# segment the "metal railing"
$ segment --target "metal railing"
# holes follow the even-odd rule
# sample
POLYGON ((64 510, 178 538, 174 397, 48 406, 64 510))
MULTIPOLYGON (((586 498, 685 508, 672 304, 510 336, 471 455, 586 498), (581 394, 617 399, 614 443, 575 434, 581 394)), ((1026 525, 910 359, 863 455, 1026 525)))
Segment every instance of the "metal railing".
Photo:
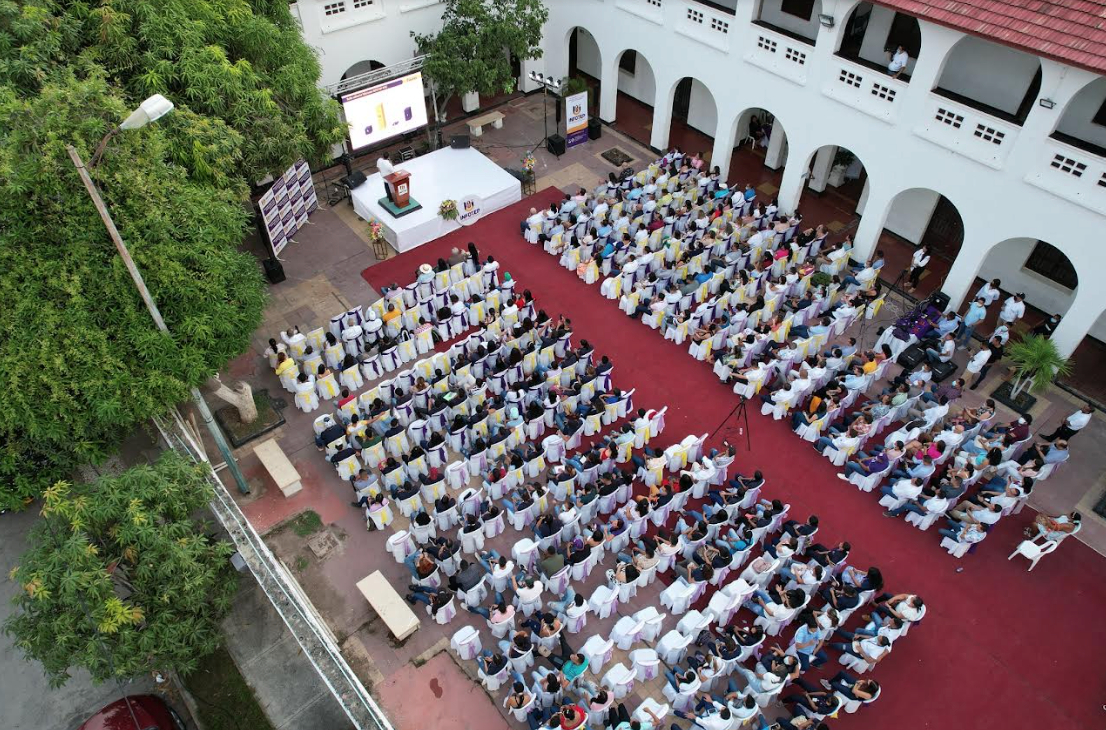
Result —
POLYGON ((419 55, 409 60, 370 71, 366 73, 344 79, 336 83, 324 87, 328 95, 336 96, 345 92, 368 87, 374 84, 411 73, 422 68, 425 56, 419 55))
POLYGON ((225 529, 257 581, 315 669, 357 730, 394 730, 393 726, 341 654, 332 634, 300 587, 283 567, 242 512, 212 466, 200 441, 181 417, 175 409, 169 418, 155 420, 163 439, 173 448, 206 467, 215 495, 209 506, 225 529))

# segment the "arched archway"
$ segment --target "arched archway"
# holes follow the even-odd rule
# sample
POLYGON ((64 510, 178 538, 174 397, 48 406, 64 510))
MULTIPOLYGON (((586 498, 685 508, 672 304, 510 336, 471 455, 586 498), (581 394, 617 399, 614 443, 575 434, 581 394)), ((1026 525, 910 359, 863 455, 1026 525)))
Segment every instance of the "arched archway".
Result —
POLYGON ((964 35, 948 52, 934 92, 951 100, 1014 124, 1022 125, 1040 91, 1042 72, 1039 57, 970 35, 964 35))
POLYGON ((810 208, 815 208, 816 217, 810 220, 825 222, 836 220, 843 223, 851 222, 855 218, 866 191, 868 176, 866 168, 858 156, 846 148, 835 145, 822 145, 803 162, 807 180, 798 206, 808 213, 810 208))
POLYGON ((1065 106, 1055 130, 1051 136, 1055 139, 1096 155, 1106 157, 1106 77, 1098 77, 1078 91, 1075 95, 1065 106))
POLYGON ((917 187, 899 191, 884 211, 867 210, 867 196, 862 200, 858 212, 862 215, 883 216, 882 226, 876 235, 875 250, 882 253, 885 264, 880 276, 888 283, 893 283, 908 266, 915 249, 924 243, 930 254, 930 261, 914 294, 921 298, 940 288, 964 242, 964 222, 959 210, 955 204, 933 189, 917 187))
POLYGON ((906 65, 898 71, 896 77, 907 82, 921 51, 921 28, 916 18, 867 1, 857 4, 848 14, 837 55, 868 67, 881 69, 891 74, 888 69, 898 48, 902 47, 908 58, 906 65))
POLYGON ((701 81, 689 76, 679 80, 671 90, 672 107, 668 141, 668 147, 678 147, 690 153, 697 153, 702 156, 709 155, 713 147, 713 140, 718 121, 718 108, 712 93, 701 81))
POLYGON ((621 132, 642 143, 649 144, 657 91, 655 74, 652 66, 645 55, 632 48, 623 50, 612 59, 617 80, 616 113, 616 126, 621 132))
POLYGON ((387 65, 377 60, 364 60, 356 63, 348 68, 341 78, 343 80, 383 68, 387 65))
MULTIPOLYGON (((782 123, 771 110, 760 107, 750 107, 743 110, 734 117, 729 127, 731 131, 728 135, 732 149, 728 168, 721 171, 724 178, 732 184, 743 186, 751 183, 756 189, 764 185, 778 190, 787 160, 788 144, 786 132, 782 123)), ((725 127, 719 124, 719 135, 724 134, 725 127)))
MULTIPOLYGON (((601 79, 603 75, 603 64, 602 53, 594 36, 587 29, 577 26, 569 30, 566 38, 568 63, 568 77, 581 79, 586 83, 591 93, 591 99, 600 99, 601 89, 601 79)), ((598 109, 589 109, 589 115, 598 116, 598 109)))

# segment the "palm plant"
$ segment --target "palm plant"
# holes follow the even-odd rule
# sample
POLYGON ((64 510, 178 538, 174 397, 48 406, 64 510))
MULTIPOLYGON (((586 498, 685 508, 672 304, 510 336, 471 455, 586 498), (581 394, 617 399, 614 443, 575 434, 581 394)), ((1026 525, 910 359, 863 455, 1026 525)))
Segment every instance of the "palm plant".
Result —
POLYGON ((1012 365, 1016 376, 1011 392, 1011 397, 1015 399, 1026 390, 1031 393, 1040 394, 1058 377, 1065 376, 1071 372, 1070 360, 1061 356, 1055 345, 1048 337, 1030 334, 1010 345, 1007 354, 1012 365))

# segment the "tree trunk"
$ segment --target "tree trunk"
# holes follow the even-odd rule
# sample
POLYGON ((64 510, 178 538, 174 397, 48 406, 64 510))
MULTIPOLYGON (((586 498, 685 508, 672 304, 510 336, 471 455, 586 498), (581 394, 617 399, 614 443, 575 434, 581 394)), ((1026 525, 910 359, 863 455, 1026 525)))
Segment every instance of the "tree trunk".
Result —
POLYGON ((1011 391, 1011 398, 1016 400, 1025 389, 1027 384, 1029 383, 1029 379, 1023 375, 1019 375, 1016 379, 1011 391))
POLYGON ((246 424, 254 422, 258 416, 257 408, 252 393, 252 388, 246 382, 241 382, 233 389, 222 383, 218 376, 211 379, 215 389, 213 394, 236 408, 241 422, 246 424))

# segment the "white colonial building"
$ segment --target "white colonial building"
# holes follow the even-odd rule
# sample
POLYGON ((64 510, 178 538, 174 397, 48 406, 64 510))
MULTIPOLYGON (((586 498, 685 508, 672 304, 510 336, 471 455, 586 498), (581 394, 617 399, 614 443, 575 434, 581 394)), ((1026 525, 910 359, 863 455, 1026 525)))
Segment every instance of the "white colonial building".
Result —
MULTIPOLYGON (((868 256, 884 229, 917 243, 936 214, 957 213, 964 233, 943 286, 955 308, 962 304, 977 277, 1001 278, 1006 291, 1025 291, 1030 305, 1065 316, 1053 339, 1064 353, 1072 353, 1088 333, 1106 341, 1106 299, 1094 284, 1106 216, 1106 34, 1086 7, 1106 8, 1101 2, 1048 3, 1049 16, 1017 0, 728 0, 547 0, 550 16, 544 34, 544 57, 524 64, 520 87, 530 92, 525 73, 534 70, 560 77, 579 71, 599 80, 599 117, 616 122, 619 93, 652 107, 651 146, 666 149, 675 107, 682 122, 713 138, 712 164, 727 169, 735 149, 747 141, 751 116, 774 121, 763 164, 783 171, 778 200, 785 211, 799 205, 805 188, 825 189, 838 149, 848 150, 863 167, 865 183, 857 203, 856 258, 868 256), (888 73, 888 47, 905 46, 910 60, 898 79, 888 73)), ((410 33, 434 30, 444 5, 436 0, 302 0, 293 6, 308 42, 320 49, 324 84, 412 57, 415 51, 410 33)))

